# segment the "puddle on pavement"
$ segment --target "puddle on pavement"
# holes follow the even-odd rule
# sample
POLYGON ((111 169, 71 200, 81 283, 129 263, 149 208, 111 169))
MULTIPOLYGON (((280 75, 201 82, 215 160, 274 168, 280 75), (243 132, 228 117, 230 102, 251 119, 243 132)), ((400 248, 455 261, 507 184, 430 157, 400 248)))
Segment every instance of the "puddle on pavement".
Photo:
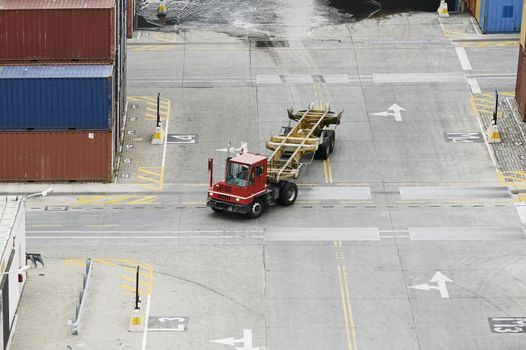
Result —
MULTIPOLYGON (((441 0, 164 0, 167 9, 166 26, 173 28, 174 23, 183 26, 197 26, 201 25, 231 27, 232 34, 264 35, 268 36, 281 35, 277 31, 280 24, 286 25, 290 27, 301 26, 313 28, 327 23, 335 24, 352 22, 371 17, 380 17, 403 12, 418 11, 436 11, 441 0)), ((138 12, 142 24, 149 23, 158 27, 157 8, 161 0, 138 0, 138 12)))

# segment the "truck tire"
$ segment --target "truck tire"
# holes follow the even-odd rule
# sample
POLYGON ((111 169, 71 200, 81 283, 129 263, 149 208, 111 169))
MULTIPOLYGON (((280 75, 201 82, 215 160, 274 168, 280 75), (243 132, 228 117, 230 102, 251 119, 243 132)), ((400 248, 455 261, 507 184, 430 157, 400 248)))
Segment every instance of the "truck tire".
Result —
POLYGON ((323 142, 319 144, 318 148, 314 154, 314 158, 324 160, 328 159, 330 154, 330 142, 329 138, 324 135, 323 140, 323 142))
POLYGON ((264 208, 264 204, 262 200, 260 199, 255 199, 251 206, 250 210, 251 211, 247 214, 250 219, 255 219, 261 216, 262 213, 264 208))
POLYGON ((329 139, 329 152, 332 154, 334 150, 335 146, 335 130, 326 130, 326 135, 329 139))
POLYGON ((298 189, 296 184, 292 182, 284 182, 284 183, 280 188, 279 198, 280 202, 283 206, 289 206, 293 204, 294 204, 295 200, 297 199, 298 189))

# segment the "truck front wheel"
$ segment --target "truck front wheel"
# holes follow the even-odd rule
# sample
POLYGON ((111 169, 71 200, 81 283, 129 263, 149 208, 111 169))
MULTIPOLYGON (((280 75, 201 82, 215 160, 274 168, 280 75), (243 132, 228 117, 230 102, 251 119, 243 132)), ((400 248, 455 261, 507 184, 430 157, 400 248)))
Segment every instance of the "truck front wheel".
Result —
POLYGON ((291 182, 286 182, 280 189, 279 200, 280 198, 280 203, 285 206, 288 206, 293 205, 297 197, 298 191, 297 185, 295 183, 291 182))
POLYGON ((261 199, 257 199, 252 203, 249 214, 248 215, 249 218, 254 219, 260 217, 263 211, 263 203, 261 199))

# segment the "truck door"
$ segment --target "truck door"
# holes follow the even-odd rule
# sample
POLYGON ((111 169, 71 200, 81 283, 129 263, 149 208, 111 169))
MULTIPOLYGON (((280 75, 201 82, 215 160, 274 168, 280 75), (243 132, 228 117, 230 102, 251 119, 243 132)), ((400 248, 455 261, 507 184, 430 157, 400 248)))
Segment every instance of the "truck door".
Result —
POLYGON ((259 165, 254 166, 255 182, 255 192, 259 192, 264 190, 265 189, 266 179, 266 174, 264 170, 264 166, 263 164, 259 164, 259 165))

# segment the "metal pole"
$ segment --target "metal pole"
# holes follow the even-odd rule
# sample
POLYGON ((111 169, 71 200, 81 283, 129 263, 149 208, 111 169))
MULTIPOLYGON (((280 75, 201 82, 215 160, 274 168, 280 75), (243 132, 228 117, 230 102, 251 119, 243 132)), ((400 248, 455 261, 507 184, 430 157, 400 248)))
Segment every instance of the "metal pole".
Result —
POLYGON ((498 106, 499 102, 499 96, 497 90, 495 90, 495 108, 493 114, 493 124, 496 125, 497 125, 498 106))
POLYGON ((157 120, 156 127, 160 127, 161 120, 160 117, 160 93, 158 93, 157 102, 157 120))
POLYGON ((139 308, 139 276, 140 266, 137 266, 136 277, 136 292, 135 305, 135 309, 138 310, 139 308))

